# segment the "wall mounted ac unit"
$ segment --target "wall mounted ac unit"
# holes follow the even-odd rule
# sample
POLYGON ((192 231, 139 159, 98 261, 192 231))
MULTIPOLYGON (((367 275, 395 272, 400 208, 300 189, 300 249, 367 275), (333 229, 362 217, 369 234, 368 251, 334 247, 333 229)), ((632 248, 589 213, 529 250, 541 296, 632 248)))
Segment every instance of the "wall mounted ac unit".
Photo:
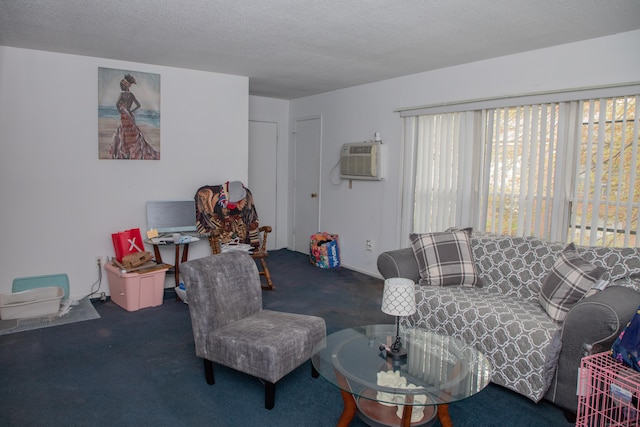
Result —
POLYGON ((343 179, 356 180, 380 180, 384 179, 384 165, 386 147, 380 142, 375 142, 348 143, 343 144, 340 157, 340 176, 343 179))

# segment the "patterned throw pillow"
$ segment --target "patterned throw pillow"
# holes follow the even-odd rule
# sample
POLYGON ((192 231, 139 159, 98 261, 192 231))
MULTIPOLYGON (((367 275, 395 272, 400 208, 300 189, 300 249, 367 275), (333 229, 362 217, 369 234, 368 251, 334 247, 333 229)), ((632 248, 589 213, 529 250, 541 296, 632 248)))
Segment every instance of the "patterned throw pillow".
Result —
POLYGON ((570 243, 559 256, 554 265, 543 281, 539 296, 540 303, 552 319, 562 322, 573 305, 579 301, 594 285, 606 270, 602 267, 598 267, 581 258, 577 252, 574 244, 570 243))
POLYGON ((476 272, 474 261, 471 250, 469 237, 467 232, 460 230, 431 233, 415 234, 410 235, 411 244, 419 267, 420 275, 419 285, 443 286, 454 285, 473 287, 481 287, 481 283, 476 272))

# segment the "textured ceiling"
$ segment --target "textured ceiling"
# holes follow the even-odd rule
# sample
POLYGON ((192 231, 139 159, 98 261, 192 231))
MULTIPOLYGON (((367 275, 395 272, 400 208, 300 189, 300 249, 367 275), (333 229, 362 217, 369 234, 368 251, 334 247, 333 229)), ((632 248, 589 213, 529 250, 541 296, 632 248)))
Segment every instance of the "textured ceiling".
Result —
POLYGON ((0 0, 0 45, 66 53, 248 76, 252 95, 290 99, 484 59, 640 29, 640 0, 303 0, 108 0, 104 1, 72 0, 0 0))

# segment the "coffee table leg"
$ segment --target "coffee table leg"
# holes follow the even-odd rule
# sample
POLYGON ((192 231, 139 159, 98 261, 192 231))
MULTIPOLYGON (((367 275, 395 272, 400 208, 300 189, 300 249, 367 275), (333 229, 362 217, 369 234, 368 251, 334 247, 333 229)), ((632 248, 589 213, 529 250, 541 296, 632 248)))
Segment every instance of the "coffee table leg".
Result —
POLYGON ((442 427, 453 427, 453 426, 448 410, 448 405, 446 404, 442 404, 437 407, 438 412, 437 414, 442 427))
POLYGON ((410 427, 411 424, 412 406, 408 404, 404 406, 403 411, 401 422, 401 426, 404 427, 410 427))
POLYGON ((338 427, 347 427, 353 419, 356 413, 356 405, 354 396, 352 394, 341 389, 340 391, 343 401, 344 406, 343 411, 339 420, 337 424, 338 427))

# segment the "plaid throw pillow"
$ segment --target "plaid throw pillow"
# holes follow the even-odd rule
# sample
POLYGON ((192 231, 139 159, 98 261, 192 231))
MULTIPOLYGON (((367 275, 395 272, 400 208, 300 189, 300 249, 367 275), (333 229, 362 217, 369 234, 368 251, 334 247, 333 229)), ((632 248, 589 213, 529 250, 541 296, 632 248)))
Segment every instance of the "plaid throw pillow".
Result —
POLYGON ((539 296, 539 302, 552 319, 562 322, 573 305, 579 301, 594 285, 605 271, 603 267, 598 267, 581 258, 577 252, 575 246, 572 242, 565 248, 556 261, 552 269, 544 279, 539 296))
POLYGON ((462 230, 431 233, 415 234, 410 234, 410 241, 420 270, 420 285, 442 286, 457 285, 470 287, 481 286, 481 283, 477 275, 470 245, 468 233, 462 230))

